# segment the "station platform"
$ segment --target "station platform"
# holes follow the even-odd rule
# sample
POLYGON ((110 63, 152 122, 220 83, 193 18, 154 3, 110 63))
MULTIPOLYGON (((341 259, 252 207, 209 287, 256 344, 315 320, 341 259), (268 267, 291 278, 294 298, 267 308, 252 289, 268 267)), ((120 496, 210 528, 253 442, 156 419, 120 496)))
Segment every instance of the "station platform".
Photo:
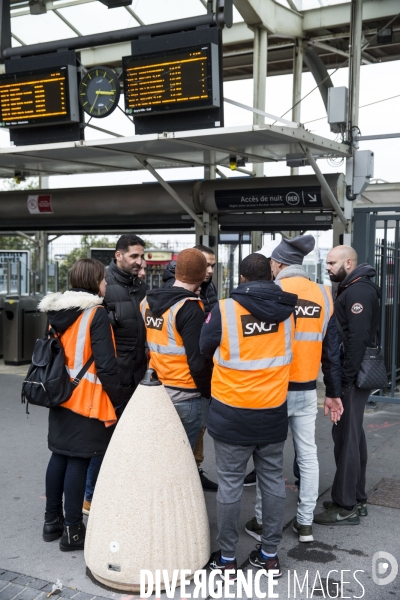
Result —
MULTIPOLYGON (((277 596, 268 595, 266 578, 261 578, 260 589, 267 597, 292 598, 328 597, 337 598, 364 598, 368 600, 389 600, 400 596, 400 574, 390 583, 382 585, 386 576, 394 571, 387 561, 386 573, 378 573, 373 580, 373 559, 377 552, 388 552, 400 564, 400 480, 399 467, 400 445, 400 405, 380 404, 377 410, 365 412, 365 424, 369 453, 367 487, 375 504, 368 504, 369 515, 357 526, 335 527, 314 526, 314 542, 308 544, 300 543, 292 529, 292 521, 296 514, 297 492, 292 471, 293 445, 290 435, 285 446, 284 471, 287 495, 284 532, 279 554, 283 575, 272 590, 277 596), (384 483, 387 489, 384 494, 380 492, 384 483), (293 587, 297 578, 301 585, 293 587)), ((77 600, 112 598, 116 600, 130 600, 140 595, 115 593, 96 584, 88 577, 82 551, 65 553, 59 551, 58 542, 44 543, 41 536, 45 506, 45 472, 50 454, 47 445, 47 410, 32 406, 28 416, 20 400, 21 383, 28 367, 6 367, 0 362, 0 481, 1 485, 0 504, 1 539, 0 548, 0 600, 43 600, 55 596, 77 600), (49 595, 58 579, 62 584, 62 590, 49 595)), ((321 386, 319 392, 319 408, 317 420, 317 438, 320 467, 320 495, 317 508, 321 509, 323 500, 329 499, 334 472, 333 448, 330 421, 322 415, 323 390, 321 386)), ((258 543, 244 531, 245 522, 254 516, 255 486, 244 488, 240 526, 240 539, 237 550, 238 565, 245 571, 249 570, 248 556, 258 543)), ((216 538, 216 493, 205 492, 210 524, 212 550, 218 549, 216 538)), ((212 439, 206 435, 204 469, 210 479, 216 481, 215 463, 212 439)), ((252 596, 243 594, 244 598, 259 598, 261 593, 253 591, 252 596)), ((176 588, 175 598, 181 598, 181 589, 176 588)), ((232 598, 238 597, 234 587, 232 598)), ((191 594, 193 585, 186 590, 191 594)))

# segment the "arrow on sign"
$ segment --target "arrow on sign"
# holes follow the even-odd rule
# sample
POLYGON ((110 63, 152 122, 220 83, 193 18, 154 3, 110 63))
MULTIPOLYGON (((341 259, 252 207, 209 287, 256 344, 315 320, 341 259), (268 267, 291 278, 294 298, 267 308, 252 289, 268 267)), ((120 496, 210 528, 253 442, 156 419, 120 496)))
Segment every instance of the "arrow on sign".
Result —
POLYGON ((317 197, 315 193, 314 195, 308 194, 308 196, 310 200, 310 202, 317 202, 317 197))

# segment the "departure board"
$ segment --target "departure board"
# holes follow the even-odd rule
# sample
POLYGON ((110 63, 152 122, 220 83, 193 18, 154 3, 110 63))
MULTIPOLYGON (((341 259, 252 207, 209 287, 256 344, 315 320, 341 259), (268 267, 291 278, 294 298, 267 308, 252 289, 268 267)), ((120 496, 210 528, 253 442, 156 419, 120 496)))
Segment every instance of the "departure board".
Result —
POLYGON ((144 116, 167 111, 172 112, 206 108, 220 105, 219 69, 218 58, 218 48, 216 44, 210 43, 199 46, 174 50, 167 50, 154 53, 128 57, 123 58, 125 97, 125 112, 130 115, 144 116))
POLYGON ((69 65, 56 68, 1 75, 0 79, 0 126, 8 128, 71 122, 79 122, 79 113, 77 95, 77 85, 76 68, 69 65))

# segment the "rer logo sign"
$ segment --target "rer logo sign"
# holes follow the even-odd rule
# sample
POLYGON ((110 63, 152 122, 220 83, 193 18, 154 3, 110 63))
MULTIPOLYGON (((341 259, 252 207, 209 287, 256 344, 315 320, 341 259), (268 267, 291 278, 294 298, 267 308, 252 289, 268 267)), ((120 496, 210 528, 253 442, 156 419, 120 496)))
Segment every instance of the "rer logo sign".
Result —
POLYGON ((321 314, 322 307, 316 303, 306 300, 298 300, 296 307, 296 318, 319 318, 321 314))
POLYGON ((146 327, 150 329, 154 329, 160 331, 161 331, 164 323, 164 319, 161 315, 161 317, 155 317, 149 309, 146 309, 145 314, 145 319, 146 327))
POLYGON ((27 206, 30 214, 34 214, 53 213, 51 202, 52 197, 49 193, 49 195, 29 195, 27 201, 27 206))
POLYGON ((252 315, 241 315, 242 330, 243 336, 246 337, 255 336, 273 333, 277 332, 279 327, 279 323, 266 323, 261 321, 257 319, 252 315))

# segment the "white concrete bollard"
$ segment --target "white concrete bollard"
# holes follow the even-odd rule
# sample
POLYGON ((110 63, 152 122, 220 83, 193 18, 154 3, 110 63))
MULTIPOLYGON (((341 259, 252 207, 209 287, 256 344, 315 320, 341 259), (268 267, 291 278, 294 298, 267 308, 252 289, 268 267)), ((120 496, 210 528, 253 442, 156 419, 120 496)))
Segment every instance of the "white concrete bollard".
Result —
POLYGON ((178 415, 165 389, 158 380, 154 381, 155 371, 148 370, 144 379, 135 391, 116 428, 102 464, 91 506, 84 551, 86 563, 92 574, 100 582, 114 589, 137 592, 140 588, 140 571, 145 569, 153 572, 166 569, 171 582, 174 570, 190 569, 192 576, 196 570, 204 568, 210 556, 210 543, 209 524, 202 487, 191 447, 178 415))

